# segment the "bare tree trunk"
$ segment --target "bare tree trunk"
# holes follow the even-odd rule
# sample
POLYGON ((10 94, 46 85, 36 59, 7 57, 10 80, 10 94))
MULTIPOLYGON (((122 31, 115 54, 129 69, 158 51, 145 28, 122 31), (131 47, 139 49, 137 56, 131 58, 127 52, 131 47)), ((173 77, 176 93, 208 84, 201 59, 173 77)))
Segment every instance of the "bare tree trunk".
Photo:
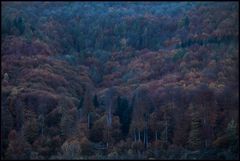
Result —
POLYGON ((137 140, 136 133, 136 129, 134 129, 134 139, 135 143, 137 140))

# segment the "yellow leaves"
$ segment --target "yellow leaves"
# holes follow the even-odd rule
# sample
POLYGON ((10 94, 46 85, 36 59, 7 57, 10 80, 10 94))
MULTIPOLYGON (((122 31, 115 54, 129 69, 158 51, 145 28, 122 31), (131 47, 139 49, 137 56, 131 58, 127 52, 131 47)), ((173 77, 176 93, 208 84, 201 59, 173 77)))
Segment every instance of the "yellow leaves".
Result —
POLYGON ((213 82, 212 81, 209 85, 209 88, 213 88, 212 89, 216 88, 216 84, 213 82))
POLYGON ((120 43, 122 46, 122 48, 125 48, 127 44, 127 39, 126 38, 122 38, 120 41, 120 43))
POLYGON ((217 85, 217 88, 224 88, 226 86, 224 84, 221 84, 217 85))
POLYGON ((4 75, 4 79, 2 80, 7 81, 9 80, 9 78, 8 73, 5 73, 4 75))
POLYGON ((71 157, 76 157, 76 155, 78 155, 81 151, 80 143, 77 139, 73 138, 69 138, 71 139, 66 140, 61 147, 62 151, 63 151, 64 155, 68 156, 71 155, 71 157))
POLYGON ((218 82, 212 82, 209 84, 209 88, 214 89, 221 89, 219 90, 224 89, 225 85, 218 82))
POLYGON ((116 158, 117 160, 118 154, 116 151, 114 151, 108 154, 109 159, 110 158, 114 158, 112 159, 116 158))
POLYGON ((13 87, 11 91, 10 96, 16 96, 25 88, 21 87, 13 87))

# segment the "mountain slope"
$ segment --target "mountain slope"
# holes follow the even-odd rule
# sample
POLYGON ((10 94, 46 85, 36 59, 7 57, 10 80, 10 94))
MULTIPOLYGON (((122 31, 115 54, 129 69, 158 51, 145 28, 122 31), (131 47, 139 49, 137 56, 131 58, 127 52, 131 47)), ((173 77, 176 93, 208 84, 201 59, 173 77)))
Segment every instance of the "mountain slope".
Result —
POLYGON ((239 59, 238 55, 239 31, 239 4, 234 2, 104 2, 2 2, 2 42, 1 52, 2 64, 1 77, 2 81, 1 130, 1 159, 120 159, 148 159, 152 158, 161 159, 238 159, 239 100, 239 77, 238 73, 239 59))

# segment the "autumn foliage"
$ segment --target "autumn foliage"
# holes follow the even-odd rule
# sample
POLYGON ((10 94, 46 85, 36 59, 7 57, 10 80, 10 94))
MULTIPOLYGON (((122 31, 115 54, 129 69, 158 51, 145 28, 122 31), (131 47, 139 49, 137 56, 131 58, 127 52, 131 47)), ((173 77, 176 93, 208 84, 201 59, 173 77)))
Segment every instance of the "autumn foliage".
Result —
POLYGON ((2 15, 1 25, 2 29, 1 62, 1 100, 1 159, 8 159, 216 159, 239 159, 239 103, 238 99, 239 95, 239 55, 239 20, 239 4, 234 2, 143 2, 139 3, 129 2, 108 2, 104 3, 96 2, 91 3, 85 2, 2 2, 2 15))

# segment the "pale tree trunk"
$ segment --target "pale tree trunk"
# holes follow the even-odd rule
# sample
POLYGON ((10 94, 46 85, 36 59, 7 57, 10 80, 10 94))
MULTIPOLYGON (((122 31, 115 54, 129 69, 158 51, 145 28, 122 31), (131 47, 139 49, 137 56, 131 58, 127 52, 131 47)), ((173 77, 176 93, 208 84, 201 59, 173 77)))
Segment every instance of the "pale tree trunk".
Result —
POLYGON ((144 144, 147 149, 148 146, 148 132, 146 128, 144 130, 144 144))
POLYGON ((136 130, 135 128, 134 130, 134 141, 136 142, 137 141, 136 130))

